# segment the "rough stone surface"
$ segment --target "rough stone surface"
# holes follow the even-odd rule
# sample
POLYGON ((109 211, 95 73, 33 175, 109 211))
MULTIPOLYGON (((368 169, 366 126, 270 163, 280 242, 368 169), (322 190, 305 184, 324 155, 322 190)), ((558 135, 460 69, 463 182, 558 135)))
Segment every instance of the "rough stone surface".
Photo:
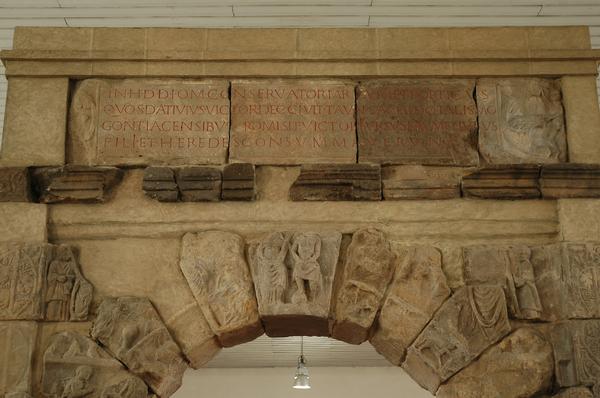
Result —
POLYGON ((77 321, 86 320, 92 299, 93 287, 82 275, 71 247, 66 245, 34 244, 22 245, 10 244, 0 246, 0 320, 37 320, 60 321, 77 321))
POLYGON ((0 202, 31 202, 31 184, 29 172, 27 168, 0 168, 0 202))
POLYGON ((488 350, 478 359, 453 377, 445 384, 441 386, 436 395, 439 398, 512 398, 531 397, 550 388, 553 375, 553 366, 552 346, 540 335, 531 329, 523 328, 516 331, 488 350))
POLYGON ((542 167, 540 185, 542 196, 549 199, 564 198, 595 198, 600 197, 600 165, 568 164, 559 164, 557 165, 550 165, 542 167))
POLYGON ((211 167, 190 166, 176 170, 176 179, 182 202, 220 201, 221 193, 221 174, 220 170, 211 167))
POLYGON ((360 162, 372 162, 386 164, 466 165, 478 165, 477 138, 477 109, 473 96, 475 84, 474 80, 448 79, 398 79, 396 80, 377 80, 361 83, 358 90, 358 158, 360 162))
POLYGON ((477 104, 479 112, 479 146, 481 154, 487 162, 495 164, 539 163, 555 163, 567 161, 567 151, 563 109, 561 101, 560 83, 556 80, 532 78, 513 79, 480 79, 477 83, 477 104))
POLYGON ((401 365, 405 357, 406 350, 419 334, 445 300, 449 297, 450 293, 442 268, 442 257, 440 252, 432 246, 401 246, 395 248, 397 262, 393 279, 388 289, 378 318, 374 325, 370 342, 378 352, 395 365, 401 365))
POLYGON ((448 199, 457 198, 461 196, 460 184, 461 178, 466 172, 464 168, 452 168, 417 166, 390 166, 382 168, 382 177, 383 199, 388 200, 429 199, 448 199))
POLYGON ((146 382, 155 393, 161 397, 169 397, 181 386, 183 374, 187 367, 181 352, 169 333, 149 299, 133 297, 122 297, 120 298, 105 298, 98 310, 98 314, 91 331, 91 336, 105 346, 110 353, 121 362, 134 374, 138 376, 146 382))
POLYGON ((231 85, 231 125, 231 137, 230 160, 260 164, 346 163, 354 163, 356 159, 355 111, 354 84, 349 82, 326 80, 249 80, 245 81, 233 81, 231 85))
POLYGON ((584 387, 572 387, 574 388, 569 388, 562 391, 552 396, 554 397, 559 398, 595 398, 592 393, 588 388, 584 387))
MULTIPOLYGON (((195 299, 179 266, 181 251, 181 236, 170 238, 151 238, 148 232, 143 238, 81 239, 76 241, 80 254, 81 267, 86 277, 93 283, 95 290, 95 299, 92 308, 97 308, 101 303, 103 297, 116 297, 130 295, 149 298, 175 341, 181 349, 192 367, 199 368, 211 359, 220 350, 220 346, 195 299)), ((135 207, 143 197, 138 185, 135 189, 139 196, 134 203, 135 207)), ((105 206, 109 206, 116 202, 111 202, 105 206)), ((138 184, 141 182, 141 171, 138 184)))
POLYGON ((72 397, 80 397, 101 398, 110 397, 133 398, 148 398, 148 388, 142 380, 128 372, 121 363, 112 357, 92 340, 85 336, 71 332, 63 332, 54 335, 45 351, 43 359, 43 368, 42 391, 44 396, 53 398, 72 397))
POLYGON ((592 386, 600 380, 600 367, 598 364, 600 360, 600 320, 579 320, 575 321, 568 321, 557 324, 552 331, 552 343, 554 350, 554 355, 556 378, 558 385, 562 387, 568 387, 582 385, 592 386))
POLYGON ((462 182, 462 192, 464 196, 469 197, 485 199, 530 199, 539 198, 541 194, 539 187, 540 168, 536 166, 498 166, 485 168, 463 177, 462 182))
POLYGON ((294 201, 338 201, 369 200, 374 201, 381 200, 381 168, 377 165, 367 165, 356 164, 352 165, 303 165, 300 174, 290 189, 290 198, 294 201))
POLYGON ((423 387, 433 393, 437 390, 440 384, 448 379, 465 367, 491 345, 495 343, 511 331, 507 313, 506 303, 502 287, 486 285, 464 287, 455 292, 451 298, 445 302, 407 351, 406 359, 402 366, 407 373, 423 387))
POLYGON ((147 197, 163 202, 177 202, 179 194, 174 171, 170 168, 166 167, 154 166, 145 169, 144 172, 142 187, 147 197))
POLYGON ((189 233, 182 238, 182 253, 180 263, 180 267, 211 328, 218 337, 222 345, 226 347, 250 341, 264 333, 260 322, 254 288, 244 253, 244 241, 242 237, 232 233, 220 231, 208 231, 195 234, 189 233))
POLYGON ((38 325, 34 322, 24 322, 0 321, 0 358, 0 396, 9 398, 16 397, 28 397, 31 392, 32 382, 32 361, 36 344, 38 325))
POLYGON ((16 242, 20 243, 31 242, 47 242, 47 223, 48 209, 46 205, 27 203, 0 203, 0 234, 0 242, 16 242))
POLYGON ((567 308, 567 312, 570 318, 600 318, 600 243, 565 243, 562 248, 562 262, 563 266, 562 273, 562 280, 566 282, 567 308))
POLYGON ((12 77, 8 80, 8 87, 6 103, 6 109, 0 154, 0 167, 41 166, 59 166, 65 164, 65 146, 67 107, 69 84, 69 78, 44 78, 12 77))
POLYGON ((245 163, 235 163, 226 165, 223 170, 223 180, 221 196, 222 200, 247 201, 253 201, 256 196, 255 166, 253 164, 245 163))
POLYGON ((337 295, 335 306, 335 321, 332 332, 332 337, 353 344, 359 344, 366 340, 370 329, 381 306, 386 290, 394 271, 395 257, 391 249, 390 243, 383 232, 373 229, 356 230, 348 247, 341 282, 341 287, 337 295))
POLYGON ((193 80, 101 79, 88 79, 78 82, 74 92, 69 117, 69 134, 68 147, 69 163, 80 165, 177 164, 225 163, 227 158, 229 123, 228 83, 224 81, 193 80))
POLYGON ((534 269, 531 259, 532 254, 530 248, 523 245, 517 246, 473 246, 464 248, 465 282, 470 285, 489 284, 503 286, 507 302, 509 313, 512 317, 519 319, 540 319, 542 312, 542 304, 537 290, 534 269))
POLYGON ((342 234, 335 232, 274 232, 256 240, 249 242, 248 256, 258 302, 259 310, 267 335, 274 337, 294 335, 329 335, 328 320, 332 298, 333 281, 338 263, 342 234))
POLYGON ((110 197, 112 189, 121 181, 122 173, 120 169, 112 167, 63 166, 59 168, 38 168, 33 171, 34 189, 40 202, 45 203, 99 203, 106 202, 110 197))

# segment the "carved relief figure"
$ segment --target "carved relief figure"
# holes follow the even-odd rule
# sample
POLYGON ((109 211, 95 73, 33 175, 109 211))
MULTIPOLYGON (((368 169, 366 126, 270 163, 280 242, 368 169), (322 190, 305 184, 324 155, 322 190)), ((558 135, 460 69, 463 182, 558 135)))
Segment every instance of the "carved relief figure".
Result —
POLYGON ((82 397, 91 398, 147 398, 148 390, 144 382, 127 371, 118 361, 113 358, 88 337, 72 332, 63 332, 52 336, 44 355, 43 362, 44 370, 42 380, 42 391, 44 396, 54 398, 78 398, 82 397))
POLYGON ((50 262, 47 278, 48 284, 46 294, 46 320, 67 320, 70 316, 70 311, 71 295, 75 282, 75 273, 73 267, 71 251, 68 247, 63 246, 56 249, 56 258, 50 262))
POLYGON ((206 231, 198 233, 187 233, 182 240, 182 253, 180 263, 180 267, 210 327, 218 337, 223 346, 229 346, 239 344, 253 339, 262 333, 255 294, 247 263, 244 254, 244 241, 242 237, 233 233, 222 231, 206 231))
POLYGON ((106 298, 98 308, 98 315, 91 331, 92 337, 100 342, 118 359, 125 364, 130 371, 141 378, 160 396, 168 396, 178 389, 181 385, 183 373, 187 367, 179 348, 170 335, 155 309, 148 299, 134 297, 106 298))
POLYGON ((505 123, 501 131, 503 149, 520 158, 536 158, 534 160, 542 161, 559 157, 561 153, 560 143, 564 133, 563 114, 560 91, 550 83, 545 84, 538 80, 528 80, 522 86, 510 85, 499 85, 498 89, 499 93, 500 109, 505 123))
POLYGON ((319 236, 315 234, 307 234, 304 233, 295 235, 291 250, 293 261, 293 276, 297 289, 292 298, 293 302, 302 302, 313 301, 321 292, 323 281, 319 262, 318 262, 321 252, 321 240, 319 236))
POLYGON ((570 307, 569 315, 574 318, 590 318, 600 316, 600 245, 588 243, 590 244, 566 244, 563 248, 564 257, 563 268, 570 307))
POLYGON ((423 330, 408 350, 403 367, 418 383, 432 392, 436 391, 440 383, 448 379, 467 365, 487 348, 498 341, 512 330, 508 321, 505 297, 502 287, 487 285, 467 286, 460 289, 438 310, 432 320, 423 330))
POLYGON ((285 302, 285 293, 288 288, 288 270, 285 264, 285 260, 289 250, 291 235, 285 234, 281 232, 277 232, 270 235, 263 241, 258 244, 257 253, 257 257, 260 269, 263 270, 260 275, 259 283, 262 289, 259 290, 259 294, 264 295, 263 299, 272 304, 281 302, 285 302))
POLYGON ((519 319, 539 319, 542 314, 542 306, 535 281, 535 277, 531 259, 532 255, 531 249, 525 246, 472 246, 463 249, 466 281, 468 285, 485 284, 495 284, 503 286, 511 315, 519 319))

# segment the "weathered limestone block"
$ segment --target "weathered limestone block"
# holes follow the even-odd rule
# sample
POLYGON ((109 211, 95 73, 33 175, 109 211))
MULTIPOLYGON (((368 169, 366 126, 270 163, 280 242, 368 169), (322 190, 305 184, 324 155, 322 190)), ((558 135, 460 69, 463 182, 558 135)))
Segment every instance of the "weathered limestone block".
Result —
POLYGON ((179 194, 174 172, 171 168, 165 167, 153 167, 145 168, 142 187, 147 197, 163 202, 177 202, 179 194))
POLYGON ((559 398, 595 398, 592 392, 588 388, 584 387, 574 387, 563 390, 552 397, 559 398))
POLYGON ((256 196, 255 167, 253 164, 245 163, 236 163, 226 165, 223 170, 223 179, 221 196, 222 200, 253 201, 256 196))
POLYGON ((5 397, 26 397, 31 394, 32 386, 32 361, 36 343, 38 327, 35 322, 26 322, 0 321, 0 361, 0 396, 5 397))
POLYGON ((42 78, 12 77, 8 80, 8 86, 2 143, 0 154, 0 166, 4 167, 39 166, 57 166, 65 164, 65 149, 67 106, 69 86, 69 78, 42 78))
POLYGON ((424 388, 434 393, 442 382, 447 380, 470 363, 486 349, 511 332, 503 289, 499 286, 481 285, 479 286, 467 286, 456 291, 450 299, 444 303, 414 342, 408 349, 406 359, 402 366, 407 373, 424 388))
POLYGON ((231 86, 231 137, 230 160, 260 164, 272 164, 276 165, 314 163, 356 163, 355 106, 354 84, 350 82, 329 80, 291 80, 250 80, 232 81, 231 86))
POLYGON ((532 199, 541 197, 539 186, 540 167, 535 166, 499 166, 485 168, 463 177, 462 182, 462 191, 464 196, 469 197, 485 199, 532 199))
POLYGON ((512 78, 510 79, 480 79, 477 83, 477 103, 479 115, 479 148, 482 155, 487 162, 494 164, 549 163, 559 163, 567 160, 567 151, 564 118, 559 80, 528 78, 512 78))
POLYGON ((405 357, 406 350, 419 334, 445 300, 450 296, 450 290, 446 282, 446 278, 442 270, 442 257, 439 251, 431 246, 403 246, 395 248, 397 263, 392 281, 387 291, 379 316, 374 325, 370 342, 378 352, 395 365, 401 365, 405 357))
POLYGON ((600 108, 598 102, 598 97, 596 76, 591 75, 587 76, 563 76, 561 79, 561 85, 567 133, 568 149, 569 154, 568 158, 570 162, 585 163, 600 163, 600 152, 596 149, 600 147, 600 108))
POLYGON ((203 80, 101 79, 89 79, 78 82, 75 89, 69 114, 68 162, 79 165, 176 164, 194 164, 225 163, 227 158, 229 125, 229 111, 228 82, 203 80))
POLYGON ((355 232, 347 251, 340 289, 337 296, 335 307, 335 321, 332 331, 332 337, 352 344, 360 344, 366 340, 370 329, 380 308, 388 285, 393 275, 395 256, 391 249, 390 243, 383 232, 373 229, 363 229, 355 232))
POLYGON ((0 234, 0 242, 30 243, 45 243, 47 240, 47 225, 48 209, 46 205, 29 203, 0 203, 0 234))
POLYGON ((52 398, 77 397, 103 398, 108 397, 135 398, 148 398, 148 388, 142 380, 127 371, 120 362, 113 358, 92 340, 85 336, 71 332, 62 332, 54 335, 45 351, 43 359, 43 367, 42 390, 44 396, 52 398))
POLYGON ((182 202, 220 201, 221 191, 221 172, 217 168, 194 166, 190 166, 176 170, 176 179, 182 202))
POLYGON ((542 304, 537 290, 534 269, 531 260, 531 249, 523 245, 513 246, 472 246, 463 248, 464 257, 465 277, 466 284, 471 285, 489 284, 503 286, 510 316, 519 319, 540 319, 542 312, 542 304))
POLYGON ((331 306, 333 283, 339 256, 342 236, 336 232, 276 232, 248 243, 248 256, 258 302, 259 310, 267 335, 274 337, 280 337, 294 335, 306 335, 327 336, 329 332, 328 318, 331 306))
POLYGON ((568 387, 581 385, 592 386, 600 381, 600 320, 579 320, 562 322, 556 325, 551 333, 554 355, 556 378, 558 385, 562 387, 568 387))
POLYGON ((180 267, 211 328, 215 333, 223 346, 228 347, 250 341, 263 334, 262 326, 260 321, 254 289, 248 266, 245 259, 243 238, 235 234, 222 231, 209 231, 198 233, 187 233, 182 239, 182 251, 180 263, 180 267))
POLYGON ((531 397, 550 388, 554 369, 552 347, 543 337, 531 329, 520 328, 484 353, 475 361, 461 371, 439 388, 436 397, 442 398, 511 398, 531 397))
POLYGON ((569 318, 567 296, 563 272, 563 250, 561 244, 553 244, 551 245, 536 246, 531 248, 531 263, 533 267, 535 278, 535 283, 542 306, 542 313, 539 319, 552 322, 569 318))
POLYGON ((461 177, 465 172, 464 168, 449 168, 418 166, 389 166, 382 169, 382 176, 383 198, 387 200, 430 199, 449 199, 461 197, 460 185, 461 177))
POLYGON ((18 168, 14 167, 12 168, 0 168, 0 202, 31 202, 31 186, 29 170, 22 167, 18 168))
POLYGON ((374 80, 361 83, 358 90, 358 155, 359 162, 372 162, 384 164, 466 165, 477 165, 479 157, 477 150, 477 109, 473 96, 475 80, 447 79, 395 79, 393 80, 374 80))
POLYGON ((92 299, 93 287, 82 275, 71 247, 64 245, 57 246, 48 244, 29 244, 25 245, 9 244, 0 247, 0 320, 37 320, 60 321, 77 321, 86 320, 92 299))
POLYGON ((123 172, 120 169, 112 167, 63 166, 59 168, 37 168, 33 172, 34 189, 40 202, 45 203, 100 203, 105 202, 109 199, 112 188, 121 181, 123 172))
POLYGON ((91 336, 105 346, 110 353, 127 367, 130 371, 144 380, 156 394, 162 397, 169 397, 181 386, 183 374, 187 367, 186 363, 178 346, 173 340, 149 299, 133 297, 121 297, 119 298, 106 298, 98 309, 98 314, 91 331, 91 336))
POLYGON ((569 318, 600 318, 600 243, 565 243, 563 246, 563 262, 562 277, 566 284, 567 305, 568 303, 567 312, 569 318))
POLYGON ((600 165, 593 165, 573 164, 570 163, 566 164, 562 164, 543 166, 541 173, 540 185, 542 197, 552 199, 559 198, 595 198, 600 197, 600 165))
POLYGON ((376 201, 381 200, 381 168, 377 165, 364 165, 360 164, 346 165, 303 165, 300 174, 290 189, 290 198, 294 201, 350 201, 367 200, 376 201))

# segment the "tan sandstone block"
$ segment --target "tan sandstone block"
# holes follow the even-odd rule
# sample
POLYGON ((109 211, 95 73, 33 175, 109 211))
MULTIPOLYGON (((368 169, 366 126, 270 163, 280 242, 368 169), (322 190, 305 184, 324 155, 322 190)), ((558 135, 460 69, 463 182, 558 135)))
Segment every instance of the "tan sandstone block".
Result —
POLYGON ((47 205, 24 203, 0 203, 0 242, 41 243, 47 241, 47 230, 46 226, 47 218, 47 205))
POLYGON ((328 57, 339 55, 350 58, 375 56, 377 53, 377 41, 376 30, 365 28, 340 28, 336 29, 320 28, 314 29, 298 29, 298 54, 299 58, 328 57))
POLYGON ((377 30, 378 45, 380 56, 385 57, 403 53, 407 51, 416 51, 422 54, 424 52, 443 52, 449 50, 449 44, 448 29, 412 28, 383 28, 377 30))
POLYGON ((594 76, 566 76, 561 79, 563 102, 565 110, 566 123, 569 158, 569 162, 590 163, 600 163, 600 110, 598 102, 596 79, 594 76))
POLYGON ((504 27, 478 28, 456 28, 448 29, 450 48, 453 50, 469 50, 473 49, 480 50, 516 50, 528 48, 527 37, 528 31, 526 28, 510 27, 504 27))
POLYGON ((532 49, 587 49, 591 48, 591 44, 589 30, 588 26, 574 26, 570 27, 534 27, 528 28, 529 32, 528 37, 529 47, 532 49))
POLYGON ((262 58, 270 59, 284 57, 293 57, 296 49, 296 29, 267 29, 246 28, 242 29, 209 29, 207 37, 207 52, 211 58, 247 58, 251 59, 262 58))
POLYGON ((531 329, 523 328, 516 331, 488 350, 478 359, 449 380, 446 384, 441 386, 436 396, 440 398, 493 398, 497 397, 510 398, 529 397, 546 390, 552 385, 553 365, 552 346, 542 336, 531 329))
POLYGON ((130 76, 137 77, 146 75, 146 62, 122 61, 96 61, 92 63, 92 75, 97 76, 102 76, 125 77, 130 76))
POLYGON ((69 82, 67 78, 9 78, 2 147, 0 151, 0 166, 43 166, 62 165, 65 161, 65 146, 68 88, 69 82))
POLYGON ((176 51, 193 52, 204 51, 206 47, 207 37, 207 29, 203 29, 191 28, 187 29, 177 28, 146 28, 147 41, 146 48, 149 51, 160 51, 171 52, 176 51))
POLYGON ((123 51, 131 53, 136 52, 143 52, 145 48, 146 36, 146 30, 142 28, 93 28, 93 39, 92 50, 100 52, 109 51, 123 51))
POLYGON ((562 199, 558 201, 558 212, 560 227, 560 239, 566 241, 585 241, 597 239, 600 235, 600 200, 596 199, 562 199))
POLYGON ((78 50, 85 51, 91 49, 92 35, 92 28, 58 27, 16 27, 13 40, 13 49, 32 49, 55 50, 78 50))
POLYGON ((213 342, 214 334, 210 329, 187 284, 179 268, 179 260, 180 244, 179 239, 113 239, 111 240, 84 240, 73 242, 79 247, 82 272, 95 287, 94 303, 99 303, 104 297, 132 296, 149 298, 169 330, 171 334, 193 366, 200 366, 218 351, 213 342))

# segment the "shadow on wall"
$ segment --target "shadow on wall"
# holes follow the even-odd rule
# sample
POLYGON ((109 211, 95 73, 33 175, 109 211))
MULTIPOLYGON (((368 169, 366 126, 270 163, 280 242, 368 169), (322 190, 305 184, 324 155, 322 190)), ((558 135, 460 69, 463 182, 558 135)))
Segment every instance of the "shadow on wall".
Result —
POLYGON ((210 396, 210 398, 230 398, 234 397, 255 398, 276 398, 291 397, 314 398, 362 398, 366 396, 374 398, 381 398, 399 396, 414 398, 428 398, 433 397, 428 391, 424 390, 398 367, 329 367, 309 368, 312 390, 292 390, 292 384, 295 368, 248 368, 210 369, 188 370, 185 374, 182 387, 174 394, 172 398, 194 398, 200 396, 210 396))

